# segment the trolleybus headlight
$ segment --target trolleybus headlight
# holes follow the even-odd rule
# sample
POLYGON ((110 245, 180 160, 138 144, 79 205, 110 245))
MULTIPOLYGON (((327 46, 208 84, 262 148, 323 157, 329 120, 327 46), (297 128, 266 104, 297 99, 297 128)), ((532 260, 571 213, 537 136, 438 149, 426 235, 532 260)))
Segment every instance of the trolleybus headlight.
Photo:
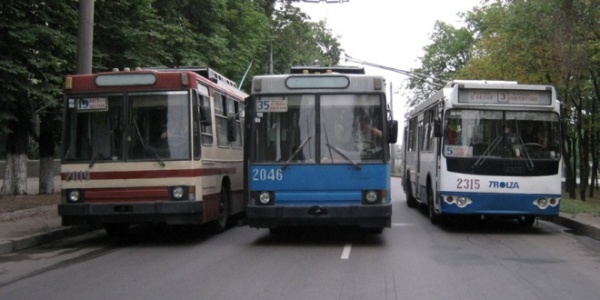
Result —
POLYGON ((543 209, 547 208, 549 203, 547 199, 545 198, 540 198, 536 200, 535 199, 534 203, 538 208, 543 209))
POLYGON ((76 203, 74 202, 79 202, 81 198, 81 192, 78 190, 70 190, 68 193, 67 198, 68 196, 68 201, 71 202, 76 203))
POLYGON ((372 190, 370 190, 364 193, 364 199, 368 204, 372 204, 376 203, 379 197, 378 196, 377 192, 372 190))
POLYGON ((462 196, 458 196, 456 200, 456 203, 458 207, 463 208, 470 204, 471 202, 472 201, 468 198, 462 196))
POLYGON ((172 199, 181 200, 181 199, 185 193, 185 192, 183 189, 183 187, 178 186, 171 189, 171 196, 174 198, 172 199))
POLYGON ((170 187, 170 199, 173 200, 189 200, 189 191, 187 187, 185 186, 173 186, 175 187, 170 187))
POLYGON ((559 199, 553 198, 551 198, 549 202, 549 205, 553 207, 557 205, 558 205, 559 201, 559 199))
POLYGON ((269 204, 269 203, 271 200, 271 194, 268 192, 261 192, 259 196, 259 199, 260 203, 264 205, 269 204))

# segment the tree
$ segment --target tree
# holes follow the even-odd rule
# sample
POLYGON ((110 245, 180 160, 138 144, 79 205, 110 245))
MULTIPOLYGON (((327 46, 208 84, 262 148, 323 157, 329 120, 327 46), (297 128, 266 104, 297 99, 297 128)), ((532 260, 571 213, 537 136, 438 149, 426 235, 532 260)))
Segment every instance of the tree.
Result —
MULTIPOLYGON (((456 77, 458 72, 465 66, 470 59, 472 50, 475 40, 472 32, 465 28, 456 28, 443 22, 437 21, 434 26, 434 30, 429 39, 433 42, 424 48, 425 55, 420 58, 421 63, 421 67, 411 70, 411 72, 420 74, 437 79, 441 81, 449 81, 456 77)), ((422 79, 415 77, 410 77, 406 87, 412 91, 412 96, 408 103, 409 106, 415 105, 422 99, 426 99, 440 88, 438 86, 429 84, 422 79)))
MULTIPOLYGON (((31 123, 35 112, 44 116, 57 109, 63 75, 73 69, 70 62, 75 52, 74 41, 76 6, 75 1, 63 1, 54 0, 45 2, 33 1, 5 1, 0 4, 0 36, 4 42, 0 45, 0 74, 0 90, 2 90, 3 112, 0 116, 0 131, 7 134, 7 164, 1 194, 26 194, 27 172, 27 148, 31 131, 31 123)), ((44 160, 53 156, 53 149, 43 153, 44 160)), ((57 135, 53 130, 47 130, 44 134, 57 135)), ((54 187, 45 187, 44 192, 54 187)))
POLYGON ((337 37, 326 27, 326 23, 322 21, 316 23, 310 22, 310 18, 298 8, 294 7, 290 2, 284 4, 281 10, 276 11, 272 21, 271 31, 272 33, 272 48, 274 55, 274 73, 287 73, 292 66, 317 64, 325 66, 338 64, 341 54, 343 51, 337 37))

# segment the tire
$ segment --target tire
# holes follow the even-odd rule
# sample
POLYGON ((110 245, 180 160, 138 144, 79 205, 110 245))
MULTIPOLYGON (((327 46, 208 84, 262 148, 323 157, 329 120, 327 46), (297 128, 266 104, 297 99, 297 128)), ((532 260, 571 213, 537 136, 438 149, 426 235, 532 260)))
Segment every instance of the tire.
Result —
POLYGON ((130 224, 128 223, 105 223, 104 226, 105 230, 109 236, 117 237, 121 237, 126 236, 129 232, 129 228, 130 224))
POLYGON ((407 180, 405 185, 406 187, 406 193, 405 191, 406 199, 406 203, 409 208, 416 208, 418 205, 418 203, 412 193, 412 185, 410 181, 410 177, 407 177, 407 180))
POLYGON ((434 206, 433 192, 432 188, 428 188, 427 197, 428 215, 431 223, 434 224, 439 224, 441 221, 441 216, 435 213, 434 206))
POLYGON ((210 229, 211 233, 215 234, 219 234, 223 232, 227 227, 228 223, 229 211, 229 192, 227 188, 223 185, 220 193, 219 210, 219 214, 218 218, 210 223, 210 229))

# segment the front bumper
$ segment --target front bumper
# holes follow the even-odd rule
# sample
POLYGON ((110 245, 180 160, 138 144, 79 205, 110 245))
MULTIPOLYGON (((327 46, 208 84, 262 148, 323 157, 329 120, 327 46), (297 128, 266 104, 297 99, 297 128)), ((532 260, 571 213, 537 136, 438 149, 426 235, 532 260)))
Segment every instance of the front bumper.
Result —
POLYGON ((197 201, 157 201, 146 203, 90 203, 60 204, 58 207, 58 213, 62 218, 62 224, 66 226, 73 225, 111 223, 156 223, 179 224, 203 224, 203 202, 197 201))
POLYGON ((358 226, 362 228, 378 228, 391 227, 391 222, 392 208, 391 204, 367 206, 359 205, 337 207, 339 206, 268 206, 248 205, 246 209, 247 220, 250 227, 261 228, 276 228, 280 226, 358 226))

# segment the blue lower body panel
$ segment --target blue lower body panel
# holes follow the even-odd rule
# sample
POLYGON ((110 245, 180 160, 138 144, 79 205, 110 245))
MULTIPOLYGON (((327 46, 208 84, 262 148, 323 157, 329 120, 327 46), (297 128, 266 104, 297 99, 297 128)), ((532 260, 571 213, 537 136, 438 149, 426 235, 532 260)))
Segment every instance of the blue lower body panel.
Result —
POLYGON ((507 194, 498 193, 494 194, 482 193, 468 193, 440 192, 439 195, 440 206, 439 206, 441 214, 486 215, 525 216, 555 216, 559 214, 560 200, 560 195, 536 194, 507 194), (456 203, 456 198, 461 197, 468 197, 469 204, 461 208, 456 203), (555 199, 554 203, 540 207, 536 205, 540 199, 545 199, 549 204, 551 199, 555 199), (452 203, 448 203, 447 196, 452 196, 454 200, 452 203))

